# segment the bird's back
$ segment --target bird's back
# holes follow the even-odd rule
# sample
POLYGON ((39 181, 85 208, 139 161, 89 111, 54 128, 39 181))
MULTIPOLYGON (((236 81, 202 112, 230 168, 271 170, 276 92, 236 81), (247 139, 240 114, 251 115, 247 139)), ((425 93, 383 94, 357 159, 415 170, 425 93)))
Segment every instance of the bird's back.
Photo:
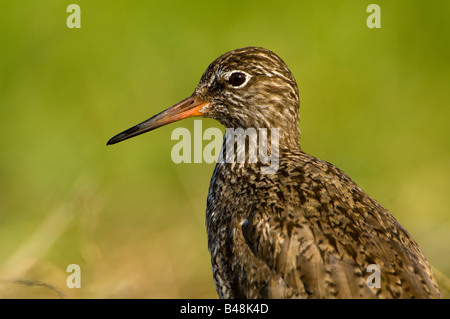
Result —
POLYGON ((223 298, 440 298, 440 292, 429 265, 415 241, 387 210, 361 190, 346 174, 331 164, 299 151, 281 154, 277 174, 260 174, 258 164, 234 164, 218 163, 212 177, 207 206, 207 219, 208 243, 211 254, 214 279, 219 296, 223 298), (369 288, 367 282, 372 270, 368 265, 375 265, 379 270, 380 287, 369 288))

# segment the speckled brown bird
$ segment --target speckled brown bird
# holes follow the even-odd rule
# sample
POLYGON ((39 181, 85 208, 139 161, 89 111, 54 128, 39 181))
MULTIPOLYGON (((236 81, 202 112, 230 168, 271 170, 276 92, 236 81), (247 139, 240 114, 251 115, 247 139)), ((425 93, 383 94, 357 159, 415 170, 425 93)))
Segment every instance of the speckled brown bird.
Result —
MULTIPOLYGON (((262 163, 246 161, 242 163, 218 161, 212 177, 207 200, 206 223, 214 279, 219 298, 440 298, 441 294, 429 264, 415 241, 387 210, 363 191, 342 171, 331 164, 302 152, 299 142, 299 97, 297 84, 291 72, 282 59, 268 49, 248 47, 228 52, 219 57, 207 68, 193 94, 188 98, 145 121, 113 137, 107 144, 113 144, 183 118, 198 116, 216 119, 227 128, 279 128, 278 169, 270 174, 261 173, 262 163), (369 267, 372 263, 379 267, 380 287, 368 287, 369 267)), ((224 137, 223 148, 237 146, 235 138, 230 138, 227 145, 228 129, 224 137)))

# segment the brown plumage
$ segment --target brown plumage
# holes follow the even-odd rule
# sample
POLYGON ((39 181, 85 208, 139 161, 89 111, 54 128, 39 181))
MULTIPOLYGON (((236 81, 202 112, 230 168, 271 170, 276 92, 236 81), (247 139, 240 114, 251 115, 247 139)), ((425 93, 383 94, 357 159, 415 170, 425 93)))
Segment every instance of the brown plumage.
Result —
MULTIPOLYGON (((274 53, 266 49, 250 47, 228 52, 216 59, 206 70, 192 96, 142 123, 113 137, 107 144, 113 144, 169 123, 191 116, 201 116, 216 119, 228 128, 279 128, 278 169, 270 174, 262 174, 263 163, 218 161, 212 177, 207 201, 206 222, 213 275, 219 297, 224 298, 440 298, 441 294, 429 264, 413 239, 386 209, 365 193, 342 171, 331 164, 302 152, 299 142, 299 98, 297 84, 286 64, 274 53), (380 270, 380 287, 368 288, 368 267, 374 263, 380 270)), ((223 152, 230 147, 236 147, 236 140, 226 135, 223 144, 223 152)), ((245 148, 246 159, 250 155, 245 148)))

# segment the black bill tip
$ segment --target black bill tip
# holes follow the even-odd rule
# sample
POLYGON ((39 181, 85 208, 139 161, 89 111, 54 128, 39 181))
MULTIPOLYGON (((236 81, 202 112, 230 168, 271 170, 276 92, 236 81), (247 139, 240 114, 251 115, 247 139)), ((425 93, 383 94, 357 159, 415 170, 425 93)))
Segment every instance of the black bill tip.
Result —
POLYGON ((140 131, 141 125, 137 125, 135 126, 130 128, 116 135, 109 140, 106 145, 112 145, 120 142, 140 134, 144 132, 140 131))

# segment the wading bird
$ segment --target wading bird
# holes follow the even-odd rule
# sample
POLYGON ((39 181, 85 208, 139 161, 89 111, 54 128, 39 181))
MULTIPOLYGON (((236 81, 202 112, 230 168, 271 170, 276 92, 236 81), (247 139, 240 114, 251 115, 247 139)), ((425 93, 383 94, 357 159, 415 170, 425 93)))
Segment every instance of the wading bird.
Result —
MULTIPOLYGON (((387 210, 358 187, 350 177, 333 165, 302 152, 299 142, 299 94, 295 79, 283 60, 271 51, 254 46, 226 52, 209 65, 192 95, 179 103, 110 139, 107 145, 116 143, 181 119, 197 116, 215 119, 228 128, 279 128, 278 150, 279 162, 278 170, 269 174, 261 173, 261 163, 230 163, 222 160, 217 163, 211 181, 207 201, 206 222, 209 248, 215 285, 220 298, 440 298, 441 294, 429 264, 415 241, 387 210), (369 265, 376 265, 379 270, 379 287, 369 287, 367 283, 369 265)), ((227 137, 225 133, 223 148, 227 148, 227 137)))

